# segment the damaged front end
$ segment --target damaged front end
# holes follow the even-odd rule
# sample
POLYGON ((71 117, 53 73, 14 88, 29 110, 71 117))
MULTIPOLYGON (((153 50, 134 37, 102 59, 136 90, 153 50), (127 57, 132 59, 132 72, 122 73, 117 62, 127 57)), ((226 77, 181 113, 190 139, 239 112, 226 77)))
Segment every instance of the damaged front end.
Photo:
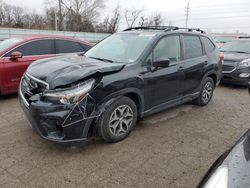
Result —
POLYGON ((89 94, 93 91, 96 84, 94 79, 89 79, 80 83, 72 85, 66 88, 61 88, 50 90, 49 86, 46 82, 39 80, 26 72, 20 84, 19 92, 20 102, 24 112, 32 126, 32 127, 39 135, 48 140, 59 142, 79 142, 86 141, 88 136, 89 128, 93 121, 100 115, 96 111, 96 100, 89 94))

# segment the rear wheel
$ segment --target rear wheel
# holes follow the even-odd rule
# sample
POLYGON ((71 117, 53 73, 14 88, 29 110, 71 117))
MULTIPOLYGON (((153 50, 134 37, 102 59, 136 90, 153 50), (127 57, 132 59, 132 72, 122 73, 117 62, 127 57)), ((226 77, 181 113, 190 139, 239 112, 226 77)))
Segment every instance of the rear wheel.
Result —
POLYGON ((137 117, 137 108, 135 104, 130 98, 126 97, 122 97, 117 101, 112 104, 111 105, 105 112, 101 117, 98 123, 98 130, 99 134, 105 141, 110 142, 116 142, 120 141, 124 139, 129 135, 136 123, 137 117))
POLYGON ((200 106, 204 106, 208 104, 210 101, 213 95, 214 90, 215 86, 213 79, 209 77, 207 77, 207 78, 203 80, 200 93, 198 98, 195 100, 196 104, 200 106))

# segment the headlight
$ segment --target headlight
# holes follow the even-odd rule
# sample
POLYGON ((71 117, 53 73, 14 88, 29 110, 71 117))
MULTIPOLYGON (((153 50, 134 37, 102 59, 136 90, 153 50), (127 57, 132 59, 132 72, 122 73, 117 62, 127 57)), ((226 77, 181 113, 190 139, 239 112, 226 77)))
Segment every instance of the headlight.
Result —
POLYGON ((61 103, 66 104, 74 104, 80 101, 87 96, 88 92, 93 88, 95 82, 94 78, 83 83, 77 85, 69 89, 61 89, 50 91, 45 91, 43 95, 43 96, 47 97, 54 98, 58 99, 61 103))
POLYGON ((246 59, 244 60, 239 63, 240 67, 250 67, 250 59, 246 59))
POLYGON ((227 167, 223 167, 218 169, 217 170, 211 177, 210 177, 208 181, 205 185, 204 188, 227 188, 228 186, 228 169, 227 167))

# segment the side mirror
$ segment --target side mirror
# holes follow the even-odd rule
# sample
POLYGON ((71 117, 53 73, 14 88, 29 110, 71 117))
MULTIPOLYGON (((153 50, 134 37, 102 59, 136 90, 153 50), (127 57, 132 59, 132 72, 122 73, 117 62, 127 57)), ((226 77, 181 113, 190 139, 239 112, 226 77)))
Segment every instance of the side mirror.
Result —
POLYGON ((170 63, 170 60, 167 58, 162 58, 158 59, 153 62, 153 66, 157 68, 164 68, 169 67, 170 63))
POLYGON ((17 60, 18 58, 22 58, 22 53, 17 51, 14 51, 14 52, 10 54, 10 59, 13 60, 17 60))

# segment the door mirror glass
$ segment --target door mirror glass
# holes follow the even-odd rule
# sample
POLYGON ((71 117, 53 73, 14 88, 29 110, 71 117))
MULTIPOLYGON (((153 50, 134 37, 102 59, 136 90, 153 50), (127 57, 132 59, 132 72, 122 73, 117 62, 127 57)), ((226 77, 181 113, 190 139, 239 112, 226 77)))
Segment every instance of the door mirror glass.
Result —
POLYGON ((153 66, 157 68, 164 68, 169 67, 170 63, 170 60, 167 58, 160 58, 158 59, 153 62, 153 66))
POLYGON ((14 51, 14 52, 10 54, 10 59, 13 60, 17 60, 18 58, 22 58, 22 53, 18 51, 14 51))

